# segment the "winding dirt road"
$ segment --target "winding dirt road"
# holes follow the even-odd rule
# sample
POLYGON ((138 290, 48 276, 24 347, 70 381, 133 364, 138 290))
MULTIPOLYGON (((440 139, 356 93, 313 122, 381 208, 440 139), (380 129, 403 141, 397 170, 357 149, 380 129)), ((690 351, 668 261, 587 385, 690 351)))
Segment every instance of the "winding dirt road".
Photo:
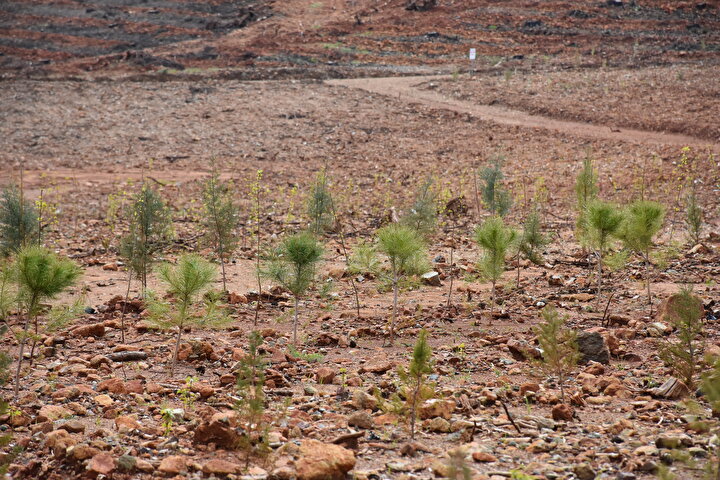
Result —
POLYGON ((469 114, 481 120, 498 124, 534 129, 544 129, 574 136, 639 144, 660 144, 686 146, 706 146, 714 144, 707 140, 679 134, 639 130, 624 128, 619 129, 601 125, 554 119, 496 106, 482 105, 446 97, 436 92, 416 88, 420 83, 450 79, 447 75, 345 79, 326 80, 325 84, 360 89, 370 92, 406 100, 410 102, 423 104, 433 108, 444 109, 469 114))

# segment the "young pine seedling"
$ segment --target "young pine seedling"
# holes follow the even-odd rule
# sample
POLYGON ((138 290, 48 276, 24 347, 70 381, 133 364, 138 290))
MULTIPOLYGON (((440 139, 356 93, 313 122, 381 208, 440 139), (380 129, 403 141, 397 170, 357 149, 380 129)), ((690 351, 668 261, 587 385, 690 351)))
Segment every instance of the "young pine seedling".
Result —
POLYGON ((170 373, 172 377, 176 366, 181 339, 184 328, 188 326, 203 327, 221 327, 228 324, 231 320, 219 303, 219 294, 209 291, 217 272, 215 266, 196 254, 187 254, 180 257, 176 266, 166 263, 161 265, 158 269, 158 274, 161 281, 166 287, 169 301, 160 300, 152 296, 149 297, 149 321, 164 330, 177 330, 175 346, 170 368, 170 373))
POLYGON ((334 220, 333 203, 333 199, 330 191, 328 187, 328 177, 326 171, 324 170, 318 173, 314 182, 311 187, 307 201, 307 214, 310 220, 310 229, 315 235, 319 236, 332 228, 334 220))
POLYGON ((415 230, 402 225, 392 224, 378 230, 377 234, 378 242, 378 250, 388 258, 391 269, 393 293, 393 305, 389 333, 389 345, 392 346, 394 342, 394 329, 396 321, 399 285, 399 281, 403 276, 426 273, 426 258, 425 245, 420 235, 415 230))
POLYGON ((564 385, 568 375, 576 365, 580 357, 576 340, 576 332, 566 327, 566 317, 561 317, 555 308, 549 305, 540 312, 544 321, 535 329, 542 354, 543 367, 548 374, 556 376, 561 392, 561 400, 565 402, 565 392, 564 385))
POLYGON ((702 208, 698 203, 694 188, 688 195, 687 199, 686 214, 685 222, 688 230, 688 235, 692 245, 696 245, 700 243, 704 218, 704 213, 702 208))
POLYGON ((253 331, 250 335, 248 350, 248 354, 241 359, 237 371, 237 389, 239 400, 235 405, 245 426, 244 432, 240 441, 240 447, 246 451, 246 465, 249 465, 252 453, 267 454, 270 450, 267 441, 267 427, 264 423, 265 399, 263 388, 265 381, 265 372, 266 362, 260 353, 259 348, 263 341, 262 337, 257 331, 253 331))
POLYGON ((21 188, 12 186, 4 189, 0 198, 0 256, 7 256, 17 251, 23 247, 37 242, 39 235, 39 225, 38 214, 33 203, 25 199, 21 188))
MULTIPOLYGON (((60 257, 43 247, 32 245, 19 250, 14 263, 14 277, 17 287, 17 297, 23 323, 22 332, 16 332, 20 346, 17 369, 15 376, 15 400, 19 394, 21 368, 24 357, 24 351, 27 340, 32 338, 31 363, 35 345, 40 337, 40 320, 43 310, 43 304, 54 299, 67 289, 75 284, 81 274, 81 270, 74 262, 60 257), (28 328, 33 324, 33 332, 28 328)), ((78 301, 73 307, 66 308, 58 307, 53 309, 47 314, 48 321, 45 329, 52 330, 59 329, 82 310, 81 305, 78 301)))
POLYGON ((692 289, 688 287, 684 287, 669 299, 669 305, 668 316, 677 332, 677 341, 673 342, 668 339, 661 344, 659 352, 661 358, 673 371, 675 376, 682 380, 691 392, 695 387, 695 376, 698 371, 701 360, 701 353, 703 349, 703 306, 699 298, 694 295, 692 289))
POLYGON ((408 370, 401 369, 399 373, 401 380, 405 383, 408 388, 407 394, 408 396, 410 423, 411 440, 414 440, 418 406, 422 400, 422 392, 423 388, 426 384, 427 375, 432 374, 432 366, 431 361, 432 355, 432 351, 427 341, 427 332, 424 328, 420 333, 413 350, 413 353, 408 370))
POLYGON ((617 235, 623 220, 623 216, 616 206, 599 200, 595 200, 588 205, 586 213, 587 217, 585 224, 587 244, 596 251, 597 259, 597 300, 599 305, 602 290, 602 284, 603 262, 604 256, 610 246, 612 238, 617 235))
POLYGON ((588 156, 583 162, 582 169, 576 178, 575 190, 578 216, 576 222, 576 237, 579 243, 583 246, 587 244, 587 211, 590 204, 597 199, 599 189, 597 184, 598 176, 593 165, 592 159, 588 156))
POLYGON ((492 166, 484 168, 480 174, 483 184, 481 188, 482 198, 490 213, 504 217, 509 211, 512 204, 512 198, 509 192, 503 189, 503 183, 504 175, 501 169, 502 164, 500 159, 496 159, 492 166))
POLYGON ((239 221, 238 216, 239 210, 234 202, 228 185, 220 181, 218 173, 214 172, 212 176, 207 180, 203 192, 203 202, 206 215, 203 222, 208 236, 215 248, 221 267, 221 276, 224 292, 227 292, 225 262, 229 260, 236 249, 238 244, 238 237, 235 231, 239 221))
POLYGON ((422 237, 427 237, 432 234, 435 229, 437 222, 436 196, 432 189, 433 183, 433 179, 427 179, 421 186, 417 193, 413 203, 399 220, 401 224, 413 229, 422 237))
MULTIPOLYGON (((9 378, 9 367, 11 363, 11 358, 3 352, 0 352, 0 387, 4 386, 7 382, 9 378)), ((0 457, 0 476, 6 475, 9 464, 13 459, 9 456, 0 457)), ((0 396, 0 416, 6 415, 9 411, 9 405, 6 399, 0 396)), ((10 444, 12 437, 10 433, 6 434, 0 434, 0 448, 3 448, 10 444)), ((3 325, 0 329, 0 338, 6 333, 7 328, 3 325)))
POLYGON ((645 266, 645 275, 648 303, 651 304, 650 276, 649 272, 650 256, 651 250, 654 246, 653 239, 661 228, 664 220, 665 210, 659 203, 650 201, 636 201, 628 207, 619 230, 618 236, 622 241, 626 248, 637 253, 643 258, 645 266))
POLYGON ((133 272, 141 282, 143 297, 147 288, 147 277, 155 260, 155 256, 160 250, 163 244, 171 236, 171 220, 170 211, 157 193, 145 183, 139 193, 135 195, 132 202, 127 211, 130 232, 121 240, 120 253, 128 263, 128 295, 131 276, 133 272))
MULTIPOLYGON (((715 421, 715 429, 716 435, 720 430, 720 424, 717 419, 717 412, 720 412, 720 358, 716 358, 712 360, 708 358, 708 362, 713 367, 702 375, 701 390, 711 407, 713 414, 712 416, 715 421)), ((715 441, 715 460, 709 461, 706 470, 709 475, 705 478, 719 479, 720 475, 720 445, 715 441)))
POLYGON ((517 285, 519 288, 520 280, 520 264, 519 260, 522 255, 524 257, 535 265, 542 265, 544 261, 542 253, 546 246, 550 243, 550 239, 541 232, 541 224, 539 212, 535 209, 528 217, 523 225, 523 229, 517 241, 517 256, 518 260, 517 269, 517 285))
POLYGON ((317 267, 322 258, 323 251, 322 247, 315 237, 309 233, 299 233, 285 238, 266 264, 263 274, 268 278, 278 283, 292 294, 294 298, 293 345, 297 347, 297 333, 299 306, 299 300, 307 291, 315 279, 317 267))
POLYGON ((483 252, 482 256, 479 262, 479 267, 482 275, 492 283, 491 298, 491 314, 494 310, 496 291, 496 285, 505 269, 505 260, 508 250, 516 240, 517 236, 517 232, 506 225, 501 217, 496 216, 487 220, 476 229, 475 234, 476 241, 481 248, 483 252))

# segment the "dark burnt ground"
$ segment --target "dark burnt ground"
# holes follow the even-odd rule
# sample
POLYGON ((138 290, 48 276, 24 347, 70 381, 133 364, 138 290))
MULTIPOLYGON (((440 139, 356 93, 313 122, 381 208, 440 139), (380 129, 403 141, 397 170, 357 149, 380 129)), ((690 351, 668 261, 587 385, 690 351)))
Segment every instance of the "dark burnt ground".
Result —
MULTIPOLYGON (((11 70, 47 65, 72 59, 120 55, 130 64, 141 67, 156 66, 183 68, 181 64, 170 58, 160 58, 141 52, 146 49, 196 39, 211 39, 243 27, 270 14, 269 9, 250 0, 216 0, 195 2, 179 0, 97 0, 85 1, 59 0, 37 0, 0 2, 0 69, 11 70)), ((218 56, 209 51, 204 56, 211 58, 218 56)))

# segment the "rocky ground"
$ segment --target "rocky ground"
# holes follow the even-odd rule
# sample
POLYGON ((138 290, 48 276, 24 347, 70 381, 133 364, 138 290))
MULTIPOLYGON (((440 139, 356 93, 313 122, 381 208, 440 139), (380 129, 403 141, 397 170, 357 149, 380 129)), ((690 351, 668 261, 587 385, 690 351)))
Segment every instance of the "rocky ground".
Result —
MULTIPOLYGON (((718 2, 441 2, 430 12, 405 11, 402 1, 313 2, 101 2, 7 2, 1 5, 0 46, 3 73, 0 132, 0 184, 18 181, 21 166, 28 196, 44 201, 45 244, 81 265, 85 274, 77 287, 58 301, 67 302, 83 293, 86 312, 65 330, 46 335, 31 367, 26 359, 20 395, 0 424, 14 438, 1 455, 12 454, 10 478, 356 478, 379 479, 461 478, 464 467, 474 479, 650 479, 669 471, 679 479, 703 478, 702 468, 715 458, 713 433, 695 420, 715 421, 704 398, 694 409, 678 389, 668 395, 673 373, 658 357, 658 345, 678 339, 665 315, 667 300, 682 285, 692 285, 704 306, 704 354, 719 355, 720 165, 715 121, 718 2), (123 342, 121 320, 127 275, 116 241, 128 228, 122 210, 144 177, 171 206, 176 236, 160 258, 171 261, 189 250, 212 256, 202 237, 201 189, 213 162, 232 183, 241 210, 240 246, 228 268, 232 324, 221 330, 189 330, 184 334, 179 365, 172 376, 168 370, 174 338, 148 324, 138 285, 132 283, 123 342), (411 283, 400 295, 399 337, 394 347, 383 347, 393 300, 384 280, 354 275, 361 305, 359 318, 338 232, 327 233, 318 283, 300 306, 300 346, 291 350, 293 302, 288 293, 267 282, 257 297, 250 185, 262 169, 261 242, 265 247, 306 225, 305 200, 313 175, 326 165, 350 252, 409 205, 419 184, 431 176, 438 199, 439 226, 427 245, 436 280, 411 283), (648 305, 640 259, 609 275, 611 297, 596 298, 594 263, 575 240, 574 178, 587 155, 596 160, 602 198, 623 204, 641 196, 662 202, 669 211, 651 267, 652 305, 648 305), (511 260, 501 282, 498 308, 489 313, 490 285, 478 278, 473 228, 489 213, 476 203, 474 175, 498 155, 503 156, 506 184, 515 199, 508 220, 518 226, 534 206, 542 207, 544 231, 553 237, 542 266, 511 260), (236 373, 253 329, 261 332, 265 371, 267 455, 250 455, 236 443, 246 427, 239 418, 236 373), (562 402, 558 381, 539 366, 535 329, 544 305, 554 305, 581 335, 584 362, 573 370, 562 402), (398 367, 406 366, 420 329, 428 329, 434 364, 435 398, 422 404, 417 437, 411 442, 407 423, 387 401, 398 388, 398 367), (449 73, 467 68, 462 54, 477 43, 481 55, 476 76, 461 74, 406 86, 397 95, 349 84, 320 82, 320 77, 412 72, 449 73), (700 245, 687 242, 683 199, 692 180, 707 217, 700 245), (500 122, 474 108, 490 104, 536 115, 531 124, 500 122), (571 120, 607 128, 611 135, 596 135, 552 120, 571 120), (615 138, 612 133, 629 127, 654 134, 615 138), (684 148, 662 132, 684 133, 692 144, 684 148), (293 77, 277 81, 242 81, 248 78, 293 77), (447 104, 420 95, 430 91, 447 100, 447 104), (254 12, 239 25, 239 12, 254 12)), ((4 351, 17 356, 17 342, 7 334, 0 342, 4 351)), ((154 275, 149 287, 162 289, 154 275)))

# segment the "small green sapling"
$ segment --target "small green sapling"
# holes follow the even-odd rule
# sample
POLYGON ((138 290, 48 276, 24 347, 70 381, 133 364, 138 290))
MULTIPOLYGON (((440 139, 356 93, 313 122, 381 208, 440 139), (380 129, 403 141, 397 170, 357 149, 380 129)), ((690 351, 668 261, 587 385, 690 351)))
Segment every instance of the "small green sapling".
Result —
POLYGON ((517 232, 506 225, 501 217, 496 216, 487 220, 482 224, 478 226, 475 232, 475 240, 484 252, 479 262, 479 268, 484 277, 490 281, 492 285, 491 296, 491 312, 494 311, 496 288, 496 283, 500 278, 505 269, 505 260, 508 250, 515 241, 517 237, 517 232))

